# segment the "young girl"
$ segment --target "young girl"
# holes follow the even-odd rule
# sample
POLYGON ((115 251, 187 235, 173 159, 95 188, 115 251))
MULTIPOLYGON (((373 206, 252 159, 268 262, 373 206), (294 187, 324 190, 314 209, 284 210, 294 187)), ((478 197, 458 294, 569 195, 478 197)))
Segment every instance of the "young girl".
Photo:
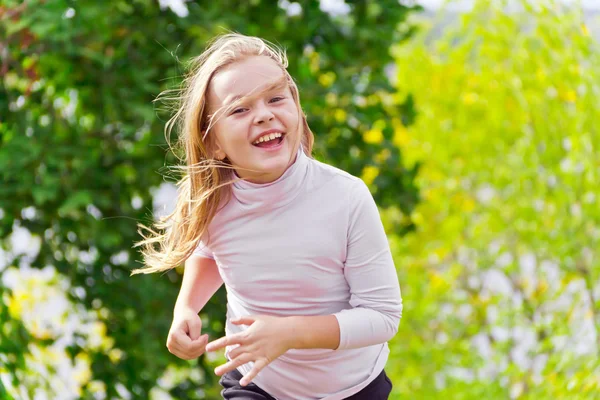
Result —
POLYGON ((298 89, 288 73, 285 53, 258 38, 229 33, 216 39, 195 61, 184 86, 181 106, 167 127, 178 121, 181 144, 185 150, 187 174, 179 183, 179 195, 175 211, 156 225, 166 233, 143 237, 146 268, 133 271, 147 273, 165 271, 185 262, 184 276, 167 342, 170 353, 187 360, 224 348, 228 362, 216 368, 224 399, 328 399, 388 399, 392 385, 384 370, 389 352, 387 343, 397 332, 402 306, 398 279, 376 205, 364 181, 310 157, 314 138, 300 105, 298 89), (224 282, 227 290, 226 336, 208 343, 208 335, 201 335, 199 312, 224 282))

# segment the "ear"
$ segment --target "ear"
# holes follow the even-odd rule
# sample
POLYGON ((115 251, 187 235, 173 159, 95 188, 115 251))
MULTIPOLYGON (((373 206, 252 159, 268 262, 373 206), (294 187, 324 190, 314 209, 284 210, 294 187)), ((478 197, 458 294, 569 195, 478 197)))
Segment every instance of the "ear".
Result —
POLYGON ((226 154, 225 153, 221 151, 216 151, 215 154, 217 160, 222 161, 226 158, 226 154))
POLYGON ((226 158, 226 154, 221 147, 217 139, 214 144, 214 155, 217 160, 221 161, 225 159, 226 158))

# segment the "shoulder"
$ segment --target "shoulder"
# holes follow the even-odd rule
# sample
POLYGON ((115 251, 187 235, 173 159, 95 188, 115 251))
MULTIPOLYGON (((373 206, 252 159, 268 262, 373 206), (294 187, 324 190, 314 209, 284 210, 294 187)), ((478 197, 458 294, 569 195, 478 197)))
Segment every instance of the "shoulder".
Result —
POLYGON ((316 160, 312 160, 313 170, 314 188, 312 194, 324 208, 326 203, 341 213, 347 220, 347 228, 350 232, 359 229, 376 229, 381 222, 378 208, 374 198, 368 186, 362 179, 351 174, 343 170, 316 160))
POLYGON ((366 186, 361 179, 339 168, 311 158, 311 180, 316 188, 325 186, 331 189, 340 190, 349 192, 357 190, 357 187, 366 186))
POLYGON ((315 159, 311 159, 311 168, 310 185, 314 190, 333 195, 340 201, 346 201, 351 207, 366 201, 370 202, 373 201, 373 197, 366 183, 359 177, 357 177, 341 169, 315 159))

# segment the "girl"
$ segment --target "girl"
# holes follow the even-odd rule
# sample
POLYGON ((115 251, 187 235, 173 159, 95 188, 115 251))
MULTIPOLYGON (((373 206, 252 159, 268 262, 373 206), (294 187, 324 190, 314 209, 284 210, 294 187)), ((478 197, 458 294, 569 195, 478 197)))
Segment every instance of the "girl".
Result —
POLYGON ((167 125, 169 131, 175 122, 179 122, 180 142, 185 151, 187 173, 179 183, 179 195, 175 211, 156 225, 166 233, 147 236, 135 246, 144 245, 143 253, 147 267, 132 272, 162 272, 185 262, 184 276, 167 342, 170 353, 187 360, 224 348, 228 362, 216 368, 224 399, 328 399, 387 399, 393 385, 383 371, 389 354, 387 342, 397 333, 402 307, 398 279, 376 205, 364 181, 312 158, 313 135, 300 106, 298 89, 288 73, 285 53, 258 38, 229 33, 216 39, 194 62, 184 86, 181 107, 167 125), (227 292, 226 336, 208 343, 208 335, 201 335, 199 312, 224 282, 227 292))

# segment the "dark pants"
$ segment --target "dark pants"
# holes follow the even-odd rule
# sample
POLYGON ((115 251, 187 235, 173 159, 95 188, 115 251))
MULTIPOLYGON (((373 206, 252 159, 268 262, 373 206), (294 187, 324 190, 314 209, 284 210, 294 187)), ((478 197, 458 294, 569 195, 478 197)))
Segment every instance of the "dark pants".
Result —
MULTIPOLYGON (((273 400, 275 399, 262 389, 253 383, 251 383, 244 387, 239 384, 239 380, 244 376, 236 369, 223 375, 219 382, 223 388, 221 392, 223 399, 230 400, 273 400)), ((348 400, 387 400, 392 388, 392 383, 383 370, 375 379, 359 392, 345 399, 348 400)))

